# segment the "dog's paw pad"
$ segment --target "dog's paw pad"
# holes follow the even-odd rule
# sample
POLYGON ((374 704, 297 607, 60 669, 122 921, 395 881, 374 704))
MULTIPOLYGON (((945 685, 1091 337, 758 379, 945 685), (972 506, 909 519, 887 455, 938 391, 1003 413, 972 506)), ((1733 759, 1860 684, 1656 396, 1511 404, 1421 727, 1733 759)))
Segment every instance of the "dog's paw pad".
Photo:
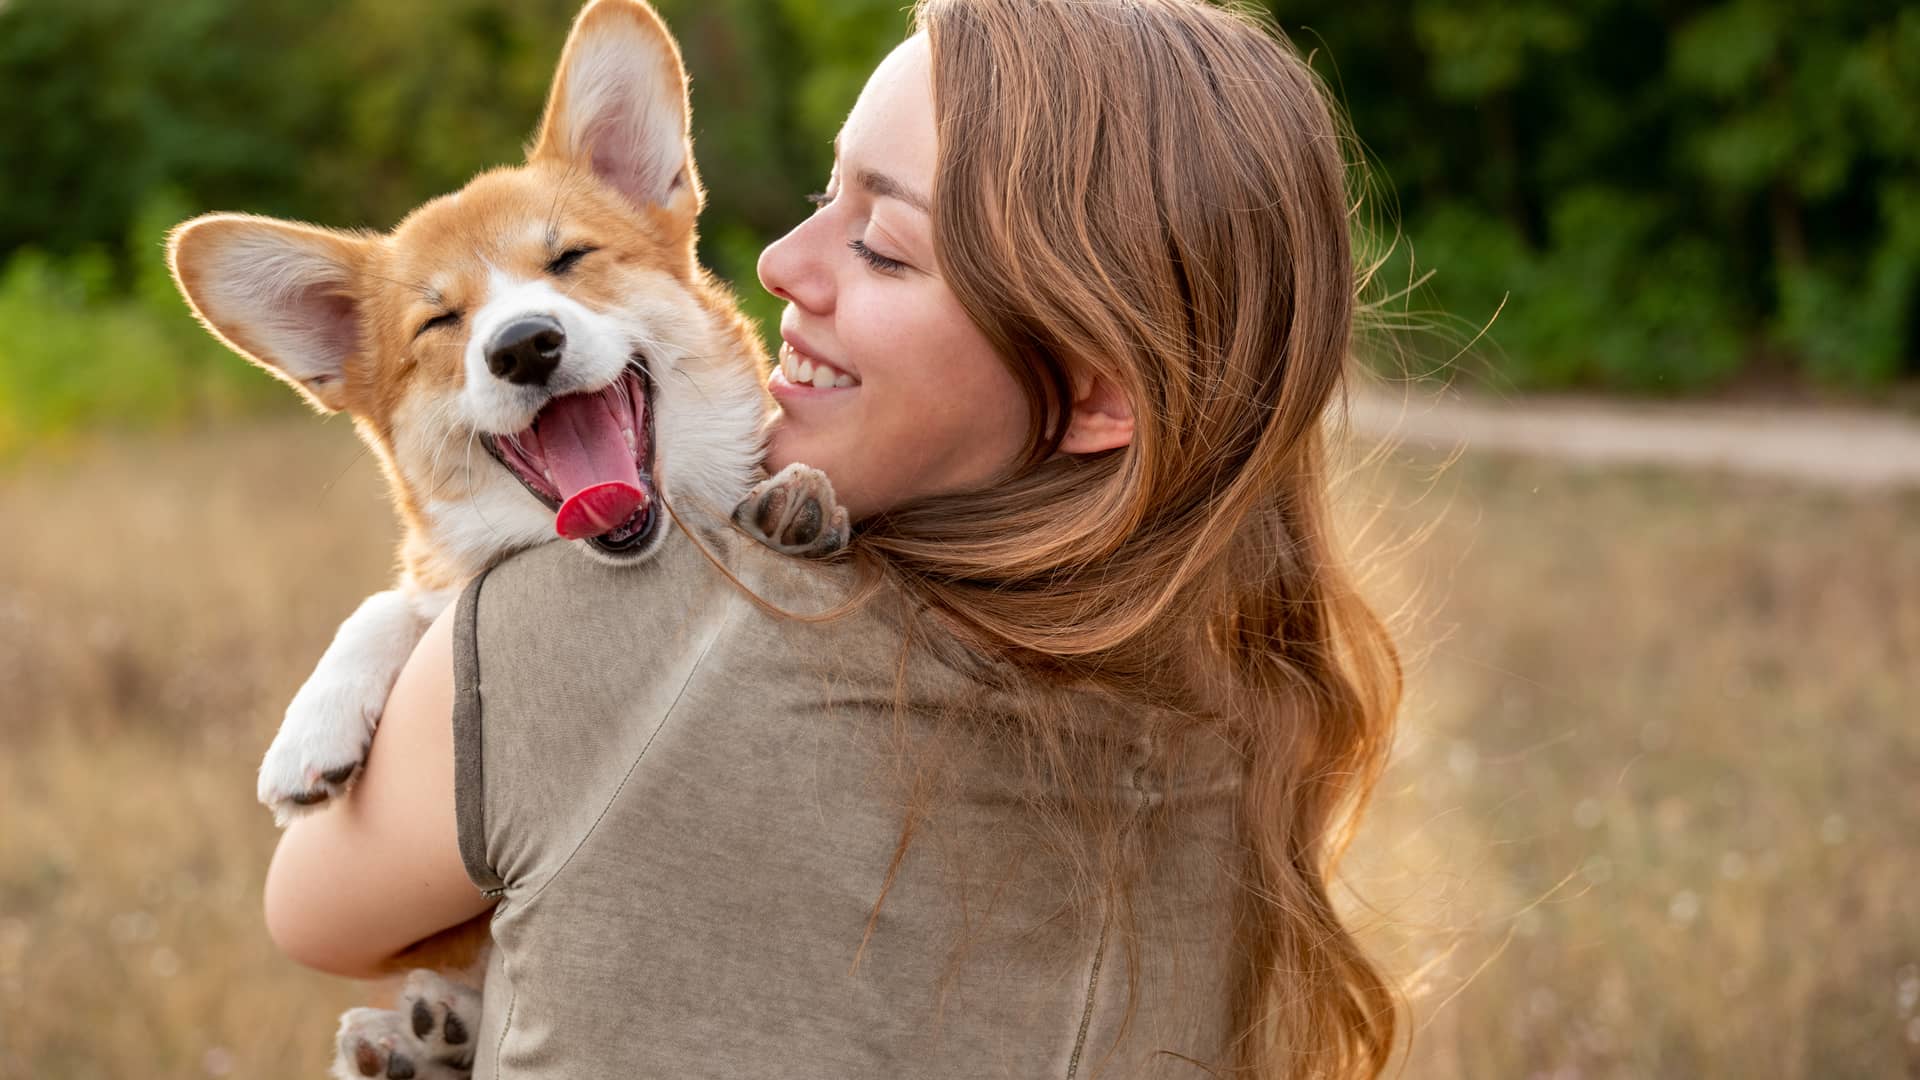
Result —
POLYGON ((353 1080, 357 1078, 383 1078, 387 1080, 418 1080, 420 1054, 417 1042, 405 1028, 399 1015, 389 1011, 363 1008, 351 1010, 343 1015, 337 1039, 334 1075, 339 1080, 353 1080))
POLYGON ((467 1067, 471 1064, 473 1036, 480 1019, 481 995, 473 988, 445 978, 430 969, 419 969, 409 973, 402 990, 401 1004, 408 1017, 412 1032, 437 1062, 467 1067))
POLYGON ((425 1042, 437 1041, 448 1047, 461 1047, 467 1045, 471 1037, 467 1022, 455 1008, 446 1004, 434 1005, 423 999, 415 999, 408 1013, 415 1036, 425 1042))
POLYGON ((756 486, 734 511, 734 521, 744 532, 771 548, 784 554, 816 557, 830 555, 846 547, 851 535, 847 511, 838 504, 830 481, 824 472, 795 462, 756 486))
POLYGON ((361 1008, 344 1013, 338 1035, 333 1075, 338 1080, 463 1080, 470 1076, 471 1053, 455 1061, 436 1051, 433 1041, 415 1034, 413 1018, 396 1011, 361 1008))

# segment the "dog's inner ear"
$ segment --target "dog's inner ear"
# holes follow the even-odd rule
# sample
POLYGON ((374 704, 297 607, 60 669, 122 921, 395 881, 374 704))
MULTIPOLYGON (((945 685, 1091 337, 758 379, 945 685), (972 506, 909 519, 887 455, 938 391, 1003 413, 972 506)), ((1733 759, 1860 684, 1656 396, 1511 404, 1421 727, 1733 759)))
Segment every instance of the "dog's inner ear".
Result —
POLYGON ((364 321, 354 291, 353 249, 360 241, 319 229, 260 219, 213 217, 184 225, 172 242, 175 273, 191 304, 211 329, 235 349, 299 389, 319 408, 334 412, 344 407, 347 363, 363 349, 364 321))
POLYGON ((690 151, 686 81, 677 50, 656 17, 641 5, 621 0, 604 0, 589 7, 573 30, 554 83, 542 129, 529 160, 559 161, 588 169, 639 206, 660 206, 679 211, 698 211, 699 191, 690 151))

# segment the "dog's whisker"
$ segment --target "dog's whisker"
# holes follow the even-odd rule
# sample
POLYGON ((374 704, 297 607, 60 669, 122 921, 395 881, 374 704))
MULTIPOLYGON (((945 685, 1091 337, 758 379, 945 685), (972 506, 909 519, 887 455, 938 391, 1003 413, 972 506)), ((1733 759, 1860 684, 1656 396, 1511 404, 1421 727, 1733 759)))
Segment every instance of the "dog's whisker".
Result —
POLYGON ((631 414, 634 406, 627 384, 627 380, 623 378, 615 382, 615 389, 623 415, 631 414))
POLYGON ((432 434, 427 473, 432 484, 429 497, 437 495, 455 480, 456 474, 451 470, 445 469, 443 463, 444 456, 454 441, 454 437, 459 426, 452 422, 453 415, 457 412, 459 403, 457 398, 444 398, 435 405, 422 426, 432 434))
MULTIPOLYGON (((429 475, 435 478, 434 494, 438 494, 441 489, 451 486, 458 476, 457 472, 443 466, 443 457, 454 443, 455 425, 444 422, 448 414, 457 412, 457 403, 449 401, 438 412, 435 419, 444 423, 447 436, 435 438, 433 454, 429 466, 429 475)), ((468 433, 469 441, 478 435, 470 427, 468 433)))
POLYGON ((332 481, 328 482, 321 490, 330 492, 351 469, 369 456, 370 448, 363 443, 357 453, 332 481))
POLYGON ((702 398, 704 403, 711 404, 711 399, 707 394, 704 386, 688 372, 683 369, 676 367, 673 372, 689 383, 702 398))
MULTIPOLYGON (((473 431, 466 442, 464 459, 466 478, 469 492, 473 491, 472 472, 472 453, 473 445, 479 433, 473 431)), ((498 539, 503 539, 501 532, 486 516, 479 500, 475 499, 471 504, 475 515, 492 536, 498 539)))

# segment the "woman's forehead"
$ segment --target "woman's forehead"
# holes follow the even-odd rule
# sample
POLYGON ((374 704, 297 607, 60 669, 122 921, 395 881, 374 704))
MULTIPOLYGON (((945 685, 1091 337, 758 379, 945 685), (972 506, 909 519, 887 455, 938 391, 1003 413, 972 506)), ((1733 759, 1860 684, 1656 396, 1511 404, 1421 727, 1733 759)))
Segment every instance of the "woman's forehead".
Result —
POLYGON ((931 58, 925 33, 913 35, 895 49, 877 66, 844 124, 837 143, 843 172, 849 165, 885 173, 917 192, 929 193, 935 176, 937 149, 931 78, 931 58))

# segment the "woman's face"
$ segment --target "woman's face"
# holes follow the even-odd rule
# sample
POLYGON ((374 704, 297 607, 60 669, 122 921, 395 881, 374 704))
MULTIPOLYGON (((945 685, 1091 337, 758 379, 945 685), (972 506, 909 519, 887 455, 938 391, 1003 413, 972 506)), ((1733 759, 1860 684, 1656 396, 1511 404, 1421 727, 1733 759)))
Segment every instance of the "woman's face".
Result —
POLYGON ((1020 387, 939 274, 929 213, 935 176, 936 144, 929 47, 922 34, 897 47, 872 75, 841 131, 829 187, 812 215, 763 252, 757 269, 764 287, 787 302, 781 322, 783 345, 768 385, 778 404, 767 461, 770 472, 797 461, 825 470, 852 518, 859 519, 922 496, 973 489, 994 482, 1025 448, 1029 410, 1020 387))

